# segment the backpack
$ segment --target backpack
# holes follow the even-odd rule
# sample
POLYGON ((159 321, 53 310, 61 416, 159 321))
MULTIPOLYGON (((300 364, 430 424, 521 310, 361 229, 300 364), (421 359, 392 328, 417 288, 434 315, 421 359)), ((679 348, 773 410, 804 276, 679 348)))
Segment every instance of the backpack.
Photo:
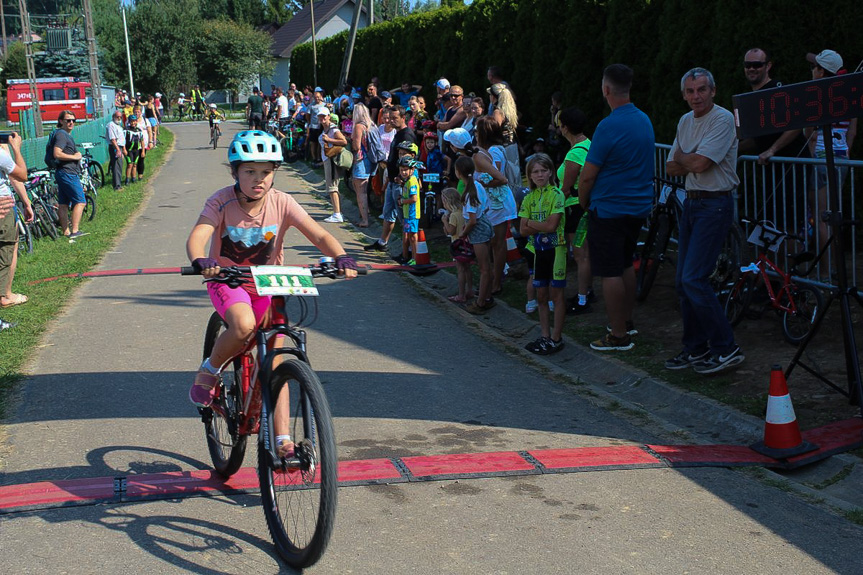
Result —
POLYGON ((51 170, 57 169, 59 166, 59 162, 55 159, 53 150, 55 146, 57 129, 55 129, 51 134, 48 139, 45 151, 44 162, 47 168, 51 170))
POLYGON ((370 161, 374 164, 386 161, 388 157, 388 153, 385 150, 382 143, 379 130, 377 128, 367 129, 367 155, 370 161))

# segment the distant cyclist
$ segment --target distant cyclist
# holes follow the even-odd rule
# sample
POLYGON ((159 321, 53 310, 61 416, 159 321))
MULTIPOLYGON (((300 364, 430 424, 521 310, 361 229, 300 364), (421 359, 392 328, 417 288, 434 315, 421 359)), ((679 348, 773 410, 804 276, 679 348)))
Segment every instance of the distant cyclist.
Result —
MULTIPOLYGON (((219 190, 208 199, 187 241, 187 254, 194 267, 200 270, 206 279, 218 275, 220 267, 235 265, 281 265, 283 261, 283 245, 286 232, 292 227, 298 230, 325 255, 334 257, 339 273, 350 279, 356 276, 356 264, 336 239, 316 222, 291 195, 274 189, 274 175, 282 159, 281 147, 275 138, 261 131, 243 131, 235 136, 227 151, 234 183, 219 190)), ((227 324, 227 330, 217 338, 211 354, 201 365, 189 393, 191 401, 199 407, 209 407, 218 394, 219 371, 230 358, 241 352, 270 308, 270 296, 258 296, 253 285, 234 288, 218 283, 208 283, 207 290, 214 307, 227 324)), ((286 408, 289 399, 282 394, 278 400, 274 415, 279 452, 282 457, 292 455, 293 443, 288 432, 286 408)))
POLYGON ((261 130, 263 127, 263 98, 262 98, 258 87, 254 87, 252 95, 248 97, 246 109, 249 129, 261 130))
POLYGON ((216 132, 221 136, 220 126, 214 121, 217 120, 223 121, 227 117, 220 111, 215 103, 211 103, 209 106, 205 115, 210 127, 210 144, 213 144, 216 132))

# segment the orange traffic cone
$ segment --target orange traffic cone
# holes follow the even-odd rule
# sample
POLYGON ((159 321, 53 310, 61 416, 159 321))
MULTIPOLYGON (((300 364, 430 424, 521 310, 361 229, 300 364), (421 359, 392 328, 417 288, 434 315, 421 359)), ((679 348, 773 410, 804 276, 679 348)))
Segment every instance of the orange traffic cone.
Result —
POLYGON ((423 229, 419 229, 417 241, 417 253, 413 255, 417 266, 431 265, 431 261, 428 247, 426 243, 425 235, 423 229))
POLYGON ((519 251, 515 240, 511 232, 511 226, 507 225, 506 230, 507 261, 509 263, 523 259, 519 251))
POLYGON ((818 446, 807 442, 803 440, 796 418, 784 374, 780 365, 774 365, 771 372, 770 383, 764 433, 764 440, 749 447, 754 450, 764 455, 777 459, 784 459, 818 449, 818 446))

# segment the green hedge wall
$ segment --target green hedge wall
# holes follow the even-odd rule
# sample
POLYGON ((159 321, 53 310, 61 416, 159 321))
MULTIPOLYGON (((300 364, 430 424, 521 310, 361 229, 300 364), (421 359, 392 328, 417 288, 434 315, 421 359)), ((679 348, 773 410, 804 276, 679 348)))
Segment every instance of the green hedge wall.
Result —
MULTIPOLYGON (((772 76, 788 84, 812 78, 804 54, 831 47, 841 53, 848 68, 854 70, 863 56, 863 11, 858 0, 835 0, 827 7, 822 3, 790 3, 777 0, 604 0, 475 0, 470 6, 443 8, 378 24, 359 32, 350 77, 363 84, 376 75, 386 88, 398 85, 403 79, 424 85, 426 98, 434 98, 433 82, 441 76, 485 96, 487 67, 492 64, 502 67, 516 94, 523 123, 544 131, 552 92, 563 91, 565 105, 578 105, 589 117, 588 133, 608 112, 600 92, 602 67, 620 61, 635 69, 633 101, 653 118, 658 141, 671 143, 679 116, 688 110, 679 92, 679 78, 694 65, 711 69, 718 84, 717 102, 730 109, 732 94, 748 91, 741 64, 746 50, 757 45, 772 52, 774 65, 772 76)), ((346 32, 318 43, 318 83, 331 90, 338 80, 346 39, 346 32)), ((312 54, 310 42, 294 49, 291 65, 292 80, 301 85, 312 83, 312 54)))

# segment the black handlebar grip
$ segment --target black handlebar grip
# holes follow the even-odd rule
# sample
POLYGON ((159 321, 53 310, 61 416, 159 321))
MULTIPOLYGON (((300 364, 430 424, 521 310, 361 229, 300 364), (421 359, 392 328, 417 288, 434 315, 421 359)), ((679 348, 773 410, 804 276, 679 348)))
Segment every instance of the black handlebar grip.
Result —
POLYGON ((365 275, 369 272, 369 267, 367 266, 358 265, 356 270, 358 275, 365 275))
POLYGON ((182 266, 180 270, 181 275, 201 275, 201 271, 193 266, 182 266))

